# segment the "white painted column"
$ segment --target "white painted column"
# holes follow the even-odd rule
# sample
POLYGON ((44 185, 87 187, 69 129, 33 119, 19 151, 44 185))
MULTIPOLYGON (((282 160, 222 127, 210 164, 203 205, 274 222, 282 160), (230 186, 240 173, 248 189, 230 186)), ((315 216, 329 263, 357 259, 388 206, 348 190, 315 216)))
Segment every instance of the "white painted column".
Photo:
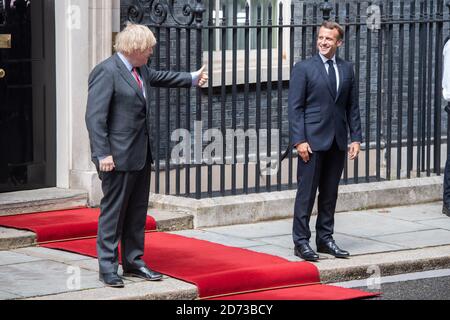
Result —
POLYGON ((113 3, 109 0, 64 0, 55 2, 56 18, 56 58, 57 80, 57 186, 63 188, 82 189, 88 191, 91 205, 98 205, 102 195, 99 180, 94 166, 91 161, 88 135, 85 123, 85 116, 89 73, 97 63, 109 57, 112 52, 112 7, 113 3))

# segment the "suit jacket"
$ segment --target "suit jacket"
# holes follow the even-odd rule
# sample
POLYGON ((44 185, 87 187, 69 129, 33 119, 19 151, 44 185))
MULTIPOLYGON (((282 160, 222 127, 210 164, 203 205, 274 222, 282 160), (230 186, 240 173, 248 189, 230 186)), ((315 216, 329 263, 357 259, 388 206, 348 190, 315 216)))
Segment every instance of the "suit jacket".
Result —
POLYGON ((144 66, 139 69, 142 78, 145 83, 146 99, 136 80, 121 60, 119 56, 115 54, 95 67, 89 77, 89 88, 86 114, 85 118, 91 145, 92 160, 98 168, 98 157, 112 155, 116 166, 116 171, 137 171, 142 170, 146 163, 148 146, 150 142, 151 123, 149 115, 151 86, 162 87, 184 87, 188 88, 192 86, 192 77, 190 73, 182 73, 166 71, 156 71, 144 66))
POLYGON ((306 142, 310 144, 312 151, 329 151, 335 137, 340 150, 347 150, 348 142, 348 127, 350 131, 351 142, 362 142, 362 136, 360 114, 358 102, 358 90, 355 85, 355 77, 353 69, 353 64, 336 57, 336 62, 338 66, 340 81, 339 89, 336 96, 333 96, 327 71, 321 57, 317 54, 311 58, 296 64, 291 76, 289 95, 289 117, 291 124, 291 132, 293 145, 306 142))

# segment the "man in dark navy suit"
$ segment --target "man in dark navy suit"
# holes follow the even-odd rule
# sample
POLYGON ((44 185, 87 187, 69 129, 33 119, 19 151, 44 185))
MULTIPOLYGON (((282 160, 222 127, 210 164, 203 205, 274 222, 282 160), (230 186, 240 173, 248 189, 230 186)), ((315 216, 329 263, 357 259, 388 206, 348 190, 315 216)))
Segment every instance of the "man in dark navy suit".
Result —
POLYGON ((316 226, 316 241, 318 252, 332 255, 338 258, 346 258, 351 255, 337 246, 333 238, 334 228, 334 217, 338 193, 338 188, 345 162, 345 153, 348 149, 349 159, 353 160, 358 157, 362 139, 360 113, 358 102, 358 90, 355 85, 355 78, 352 64, 337 57, 335 52, 343 43, 344 29, 335 22, 325 21, 320 28, 317 42, 318 54, 309 59, 296 64, 291 75, 289 98, 289 116, 291 123, 293 143, 299 154, 298 175, 298 189, 295 206, 293 229, 293 237, 296 255, 307 261, 317 261, 319 257, 309 244, 311 234, 309 223, 317 192, 319 188, 318 207, 318 216, 316 226), (351 143, 348 147, 348 128, 350 132, 351 143))

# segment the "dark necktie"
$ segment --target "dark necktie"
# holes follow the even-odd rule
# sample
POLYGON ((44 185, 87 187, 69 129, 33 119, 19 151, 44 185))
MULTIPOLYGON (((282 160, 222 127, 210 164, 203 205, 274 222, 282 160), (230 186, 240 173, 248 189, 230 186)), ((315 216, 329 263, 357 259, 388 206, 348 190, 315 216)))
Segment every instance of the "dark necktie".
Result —
POLYGON ((139 75, 137 69, 138 68, 134 68, 133 67, 132 72, 137 82, 139 87, 142 91, 143 88, 143 85, 141 79, 140 81, 139 75))
POLYGON ((328 75, 330 83, 332 90, 333 97, 336 97, 337 93, 337 81, 335 69, 333 60, 328 60, 327 62, 329 66, 328 71, 328 75))

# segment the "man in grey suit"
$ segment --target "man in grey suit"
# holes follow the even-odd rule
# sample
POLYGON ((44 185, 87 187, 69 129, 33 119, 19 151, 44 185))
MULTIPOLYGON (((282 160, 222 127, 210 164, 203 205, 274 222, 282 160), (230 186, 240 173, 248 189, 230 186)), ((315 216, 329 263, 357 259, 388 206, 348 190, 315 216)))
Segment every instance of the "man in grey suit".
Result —
POLYGON ((118 246, 121 241, 122 265, 125 277, 137 277, 152 281, 162 280, 162 275, 148 268, 142 259, 144 252, 144 241, 149 195, 152 158, 150 144, 150 128, 149 95, 151 86, 164 87, 180 87, 203 86, 207 81, 207 76, 202 69, 194 73, 156 71, 147 67, 148 58, 152 55, 156 40, 149 28, 141 25, 129 24, 117 37, 115 46, 116 54, 96 66, 90 75, 86 117, 86 122, 91 144, 92 160, 95 164, 102 182, 103 197, 101 201, 101 211, 98 228, 97 249, 99 264, 100 281, 111 287, 124 287, 123 281, 118 275, 118 246))

